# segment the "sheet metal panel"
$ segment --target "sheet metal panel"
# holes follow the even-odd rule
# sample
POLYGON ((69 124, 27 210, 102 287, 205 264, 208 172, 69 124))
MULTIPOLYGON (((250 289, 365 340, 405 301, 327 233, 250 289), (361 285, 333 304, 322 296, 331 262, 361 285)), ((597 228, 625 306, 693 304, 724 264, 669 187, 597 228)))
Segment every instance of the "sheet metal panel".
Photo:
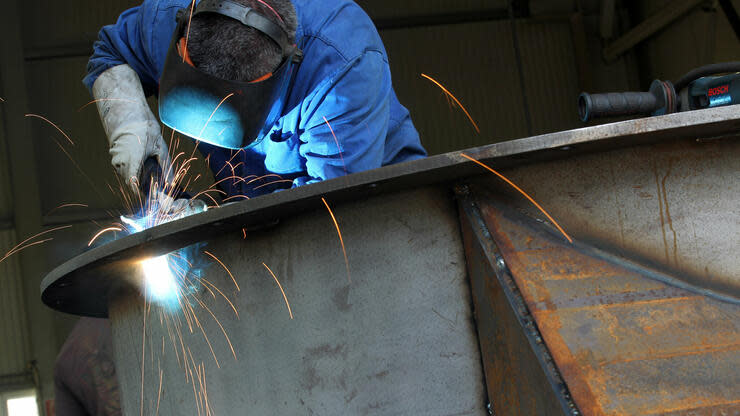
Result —
MULTIPOLYGON (((684 139, 662 144, 640 146, 595 154, 571 157, 536 165, 522 166, 504 172, 508 177, 528 192, 577 239, 643 263, 669 275, 737 298, 740 294, 740 259, 735 254, 740 246, 740 224, 737 220, 740 212, 740 136, 731 136, 709 140, 684 139)), ((519 196, 513 195, 512 201, 521 201, 527 211, 536 211, 519 196)), ((495 187, 501 182, 490 174, 485 181, 495 187)))
POLYGON ((740 321, 740 305, 719 301, 654 280, 650 271, 580 243, 570 244, 560 235, 524 216, 502 206, 500 196, 493 196, 484 191, 476 194, 476 202, 493 240, 514 280, 580 411, 586 415, 615 415, 736 414, 740 409, 740 321))
POLYGON ((459 199, 460 218, 468 273, 474 305, 474 313, 491 412, 496 415, 578 415, 577 410, 561 377, 553 363, 552 359, 514 282, 504 265, 477 208, 468 196, 468 187, 460 186, 456 189, 459 199))
MULTIPOLYGON (((189 298, 199 323, 190 332, 181 311, 164 312, 154 303, 147 315, 138 288, 132 295, 115 294, 111 299, 111 314, 116 361, 124 413, 171 415, 206 415, 203 390, 214 414, 427 415, 487 415, 484 386, 474 325, 471 316, 470 294, 454 204, 445 189, 423 188, 340 204, 328 199, 342 231, 349 262, 349 277, 332 219, 320 200, 313 210, 286 218, 274 227, 258 231, 224 233, 208 242, 207 250, 217 256, 233 274, 240 290, 220 265, 215 263, 205 270, 205 278, 233 301, 238 317, 221 295, 202 291, 189 298), (280 290, 263 263, 270 267, 281 282, 295 319, 291 319, 280 290), (227 333, 235 351, 235 359, 220 327, 227 333)), ((138 277, 136 265, 128 268, 131 280, 138 277)))
MULTIPOLYGON (((432 184, 444 185, 459 179, 476 177, 491 181, 492 175, 461 155, 465 153, 510 174, 515 166, 546 167, 529 181, 521 183, 539 199, 546 197, 557 204, 546 204, 554 213, 556 206, 564 209, 557 218, 583 219, 576 214, 584 213, 583 239, 596 238, 592 228, 600 224, 613 224, 615 217, 612 211, 598 221, 587 222, 585 218, 592 218, 593 212, 565 202, 570 198, 586 196, 610 209, 616 209, 611 198, 594 191, 571 194, 563 186, 563 178, 575 181, 584 187, 609 193, 616 184, 601 177, 608 162, 616 159, 613 154, 646 157, 666 157, 673 150, 686 155, 685 147, 704 137, 714 137, 737 132, 740 127, 738 105, 617 123, 538 136, 440 155, 359 173, 231 204, 145 230, 92 249, 62 264, 47 274, 41 285, 42 300, 51 307, 68 313, 100 317, 107 316, 107 304, 103 295, 124 276, 128 261, 145 256, 160 255, 244 227, 259 227, 313 208, 325 197, 333 201, 344 201, 432 184), (571 172, 558 168, 557 163, 570 164, 571 172), (100 280, 99 275, 105 271, 111 279, 100 280), (587 173, 568 174, 588 167, 587 173), (658 152, 644 149, 663 149, 658 152)), ((703 235, 708 244, 696 248, 708 250, 707 257, 729 262, 736 261, 737 243, 725 237, 738 237, 740 233, 724 233, 732 224, 738 193, 722 193, 722 198, 712 197, 730 208, 711 211, 719 215, 728 215, 729 220, 713 218, 722 230, 718 233, 708 228, 703 235)), ((703 158, 707 172, 724 177, 724 170, 735 168, 737 141, 727 140, 709 140, 714 151, 703 158), (717 158, 726 158, 730 162, 716 163, 717 158)), ((719 276, 723 284, 719 285, 716 277, 681 275, 686 285, 692 285, 705 291, 712 289, 716 295, 738 299, 738 281, 736 275, 719 276)), ((627 159, 629 166, 651 177, 650 164, 641 159, 627 159)), ((685 193, 693 198, 697 208, 714 209, 700 193, 685 193)), ((659 213, 646 208, 646 219, 659 222, 659 213)), ((664 248, 659 233, 650 241, 658 241, 657 250, 662 253, 664 248)), ((631 179, 626 177, 628 185, 619 189, 631 192, 631 179)), ((522 200, 518 193, 511 200, 522 200)), ((737 181, 720 183, 734 185, 737 181)), ((612 181, 621 176, 611 175, 612 181)))
MULTIPOLYGON (((23 293, 23 278, 20 267, 18 256, 12 256, 0 263, 0 318, 0 340, 0 375, 16 374, 24 372, 29 359, 29 337, 27 328, 28 324, 23 293)), ((0 230, 0 256, 5 254, 18 243, 14 230, 0 230)))

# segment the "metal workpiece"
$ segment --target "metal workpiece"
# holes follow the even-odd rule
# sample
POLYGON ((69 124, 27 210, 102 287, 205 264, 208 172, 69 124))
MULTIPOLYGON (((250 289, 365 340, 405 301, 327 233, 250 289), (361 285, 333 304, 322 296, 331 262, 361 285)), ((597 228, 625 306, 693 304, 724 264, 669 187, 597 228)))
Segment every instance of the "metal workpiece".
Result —
POLYGON ((538 411, 531 414, 638 415, 711 414, 735 414, 740 411, 740 326, 740 305, 721 301, 655 280, 652 271, 579 242, 571 243, 547 225, 505 205, 498 196, 484 190, 473 194, 474 208, 467 209, 464 220, 470 224, 465 239, 471 282, 476 298, 476 317, 489 392, 512 391, 511 396, 493 397, 493 403, 517 400, 516 407, 530 406, 548 396, 560 396, 561 412, 538 411), (490 253, 500 253, 507 265, 506 275, 484 271, 495 267, 496 257, 490 253), (513 387, 503 378, 512 372, 520 377, 528 377, 526 385, 513 387), (500 298, 511 306, 503 310, 491 300, 500 298), (486 245, 490 247, 487 256, 473 253, 486 245), (552 391, 540 394, 538 400, 530 399, 547 387, 552 391), (505 276, 511 276, 514 285, 507 288, 505 276), (496 313, 483 313, 496 306, 496 313), (484 228, 486 232, 475 231, 475 227, 484 228))
POLYGON ((489 408, 492 415, 578 415, 578 411, 545 345, 533 319, 489 231, 473 198, 465 196, 459 203, 460 219, 468 274, 472 291, 476 325, 490 403, 489 408))
MULTIPOLYGON (((493 179, 490 174, 460 154, 466 154, 497 169, 534 165, 551 161, 563 161, 573 167, 572 175, 541 169, 534 169, 552 184, 552 194, 559 198, 547 203, 567 202, 569 181, 573 178, 584 180, 590 177, 597 178, 614 173, 582 194, 586 196, 596 195, 602 185, 608 185, 621 178, 624 186, 630 169, 647 167, 636 165, 616 165, 598 154, 618 149, 634 153, 635 157, 624 162, 639 163, 650 162, 651 152, 662 150, 660 143, 670 144, 682 141, 686 154, 691 152, 688 143, 695 141, 696 158, 701 158, 708 167, 723 172, 715 186, 738 186, 737 171, 738 157, 733 158, 724 151, 737 149, 737 138, 722 138, 737 135, 740 130, 740 105, 736 105, 609 124, 537 136, 439 155, 359 173, 224 206, 220 208, 148 229, 93 249, 68 261, 50 272, 41 283, 42 300, 54 309, 75 314, 102 317, 107 316, 107 296, 112 286, 125 279, 132 260, 162 254, 245 227, 257 227, 320 206, 322 196, 335 203, 433 184, 448 187, 460 179, 477 176, 493 179), (603 167, 596 164, 582 170, 576 162, 578 155, 592 156, 603 161, 603 167), (711 162, 714 156, 723 157, 724 166, 711 162), (556 184, 552 180, 559 174, 562 180, 556 184), (655 142, 658 148, 648 147, 655 142)), ((691 276, 694 281, 709 280, 712 287, 727 287, 737 296, 740 276, 708 276, 691 276)), ((703 206, 713 214, 706 220, 717 225, 715 214, 737 219, 738 203, 723 211, 713 209, 715 194, 703 206)), ((639 188, 619 188, 620 194, 609 195, 602 201, 615 201, 618 196, 624 203, 639 201, 639 188), (630 194, 629 189, 635 189, 637 194, 630 194)), ((558 218, 572 220, 586 230, 595 223, 582 221, 566 209, 558 218)), ((670 186, 680 176, 668 175, 666 192, 669 210, 675 206, 670 186)), ((672 245, 673 232, 668 224, 677 218, 674 210, 668 223, 664 212, 663 223, 667 228, 666 245, 672 245)), ((724 208, 739 196, 720 188, 724 208)), ((662 182, 667 170, 667 164, 657 173, 662 195, 662 182)), ((616 218, 624 222, 630 208, 626 206, 616 218)), ((689 231, 677 231, 677 237, 684 238, 689 231)), ((660 224, 660 209, 654 209, 655 217, 660 224)), ((687 247, 679 240, 677 253, 687 247)), ((652 194, 652 202, 660 201, 657 192, 652 194)), ((528 183, 524 186, 536 186, 537 182, 528 183)), ((695 177, 701 178, 701 172, 697 171, 695 177)), ((707 190, 695 185, 697 191, 707 190)))
POLYGON ((488 402, 494 414, 534 414, 605 415, 735 411, 738 402, 740 265, 740 105, 622 122, 526 138, 384 167, 227 205, 148 229, 92 249, 51 270, 41 284, 43 302, 66 313, 111 318, 125 414, 244 414, 486 414, 488 402), (131 283, 140 280, 140 262, 198 243, 218 258, 201 275, 208 281, 188 304, 198 318, 145 305, 140 289, 131 283), (482 162, 515 182, 552 215, 549 219, 501 179, 466 157, 482 162), (322 198, 332 207, 346 246, 349 274, 336 229, 322 198), (554 221, 575 241, 569 244, 554 221))
POLYGON ((209 241, 206 250, 215 255, 230 269, 241 290, 237 291, 228 273, 217 264, 206 270, 207 280, 230 298, 239 314, 238 319, 230 305, 218 293, 197 295, 206 306, 193 305, 204 332, 195 324, 191 334, 183 318, 170 317, 153 303, 144 324, 144 303, 138 293, 120 294, 110 304, 117 367, 125 414, 140 414, 142 387, 145 413, 162 415, 196 415, 203 406, 201 373, 211 411, 215 414, 426 415, 486 415, 486 401, 476 336, 471 317, 470 293, 454 204, 445 191, 428 188, 333 207, 340 224, 351 269, 349 277, 332 219, 323 207, 285 220, 273 228, 244 235, 239 230, 209 241), (273 271, 283 286, 293 315, 292 320, 279 288, 264 264, 273 271), (170 321, 181 320, 182 346, 170 321), (235 360, 225 334, 234 347, 235 360))
MULTIPOLYGON (((740 135, 699 142, 687 139, 581 155, 507 169, 503 171, 508 178, 531 194, 573 238, 651 268, 656 278, 683 282, 707 294, 737 302, 740 298, 740 219, 740 135)), ((492 176, 474 180, 480 188, 499 189, 497 193, 506 193, 509 204, 516 205, 542 221, 549 222, 547 218, 519 195, 501 187, 501 180, 492 176)))

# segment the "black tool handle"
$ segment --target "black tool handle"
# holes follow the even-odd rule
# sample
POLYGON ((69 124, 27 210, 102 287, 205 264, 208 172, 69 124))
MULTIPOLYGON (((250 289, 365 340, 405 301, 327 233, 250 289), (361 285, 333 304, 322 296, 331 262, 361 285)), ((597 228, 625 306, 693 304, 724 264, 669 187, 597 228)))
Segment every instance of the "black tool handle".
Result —
POLYGON ((164 177, 162 168, 156 158, 152 156, 146 159, 142 167, 140 176, 141 190, 144 196, 149 200, 149 194, 152 189, 152 183, 159 192, 163 192, 168 195, 176 199, 183 198, 190 199, 191 195, 175 184, 165 183, 166 179, 164 177))
POLYGON ((590 94, 586 93, 581 93, 578 102, 578 109, 581 120, 585 122, 598 117, 618 116, 629 115, 645 115, 650 114, 657 110, 660 105, 655 95, 650 92, 622 92, 620 93, 590 94))
POLYGON ((148 157, 145 161, 142 167, 140 177, 141 190, 144 195, 148 197, 149 193, 152 188, 152 182, 161 191, 164 185, 161 181, 162 175, 162 169, 159 164, 158 160, 154 157, 148 157))

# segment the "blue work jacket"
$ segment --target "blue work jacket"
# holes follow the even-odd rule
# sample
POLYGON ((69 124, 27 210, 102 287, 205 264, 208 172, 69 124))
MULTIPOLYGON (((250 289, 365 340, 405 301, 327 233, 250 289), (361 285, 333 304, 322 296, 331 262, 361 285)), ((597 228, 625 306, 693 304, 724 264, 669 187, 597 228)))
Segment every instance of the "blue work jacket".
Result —
MULTIPOLYGON (((282 115, 260 143, 246 150, 234 151, 200 143, 199 149, 208 159, 217 181, 234 175, 242 179, 227 179, 219 185, 229 196, 242 195, 252 197, 279 189, 298 186, 426 156, 408 112, 399 102, 393 89, 387 54, 372 21, 358 5, 348 0, 293 0, 298 19, 296 42, 304 53, 304 59, 293 76, 282 115)), ((87 68, 88 73, 83 81, 90 91, 99 74, 111 67, 126 63, 137 72, 147 95, 156 93, 170 42, 176 25, 175 15, 179 9, 189 7, 191 0, 146 0, 142 5, 128 10, 121 14, 116 24, 102 27, 87 68)))

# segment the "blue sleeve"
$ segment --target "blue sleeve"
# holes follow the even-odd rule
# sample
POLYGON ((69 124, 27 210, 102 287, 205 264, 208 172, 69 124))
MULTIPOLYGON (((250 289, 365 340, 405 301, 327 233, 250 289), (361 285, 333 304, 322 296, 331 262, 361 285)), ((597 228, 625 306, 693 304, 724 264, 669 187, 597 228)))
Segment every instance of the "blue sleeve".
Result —
POLYGON ((370 49, 347 63, 317 86, 304 110, 303 131, 300 137, 301 145, 299 150, 300 154, 306 161, 307 176, 294 179, 293 186, 299 186, 380 167, 383 161, 385 141, 388 129, 391 97, 392 92, 389 66, 382 53, 370 49))
POLYGON ((95 81, 100 74, 111 67, 123 64, 129 64, 139 76, 146 95, 150 95, 156 91, 163 58, 175 25, 174 21, 168 22, 158 19, 161 6, 159 0, 147 0, 140 6, 132 8, 122 13, 115 24, 103 27, 99 33, 99 39, 93 44, 93 54, 89 60, 87 67, 87 74, 83 82, 90 92, 95 81))

